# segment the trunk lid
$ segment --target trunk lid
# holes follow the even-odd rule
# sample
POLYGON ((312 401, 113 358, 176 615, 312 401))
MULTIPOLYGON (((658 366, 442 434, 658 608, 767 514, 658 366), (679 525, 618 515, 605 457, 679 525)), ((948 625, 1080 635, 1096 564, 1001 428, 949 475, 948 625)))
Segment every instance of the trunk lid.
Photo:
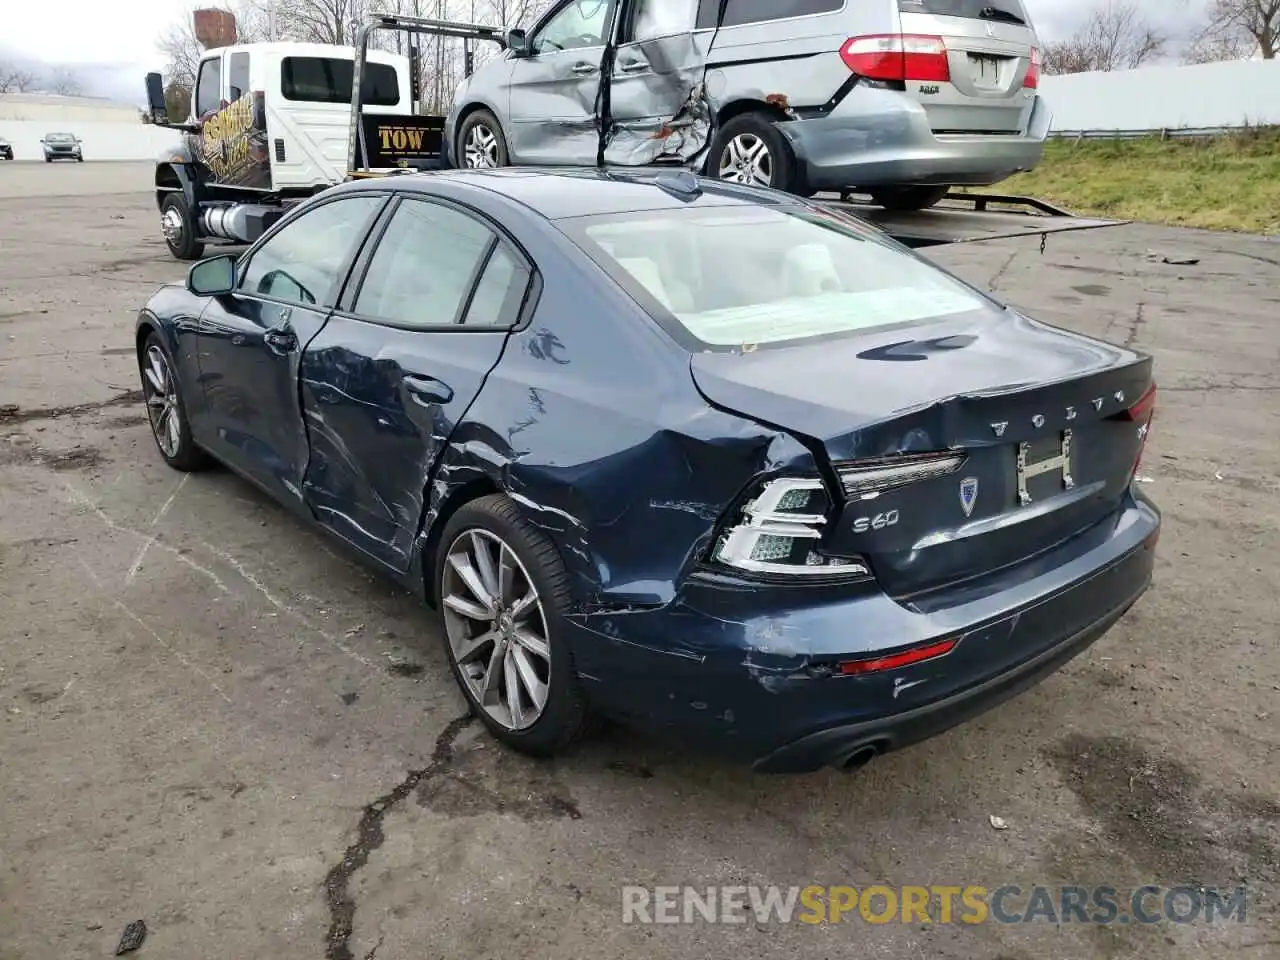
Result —
POLYGON ((900 22, 902 33, 938 36, 944 39, 948 53, 950 82, 937 83, 908 82, 907 89, 921 101, 935 135, 1020 135, 1026 132, 1034 102, 1034 92, 1024 87, 1037 39, 1022 0, 899 0, 900 22))
POLYGON ((1130 483, 1145 431, 1125 413, 1151 386, 1151 359, 1126 349, 1038 323, 1015 313, 994 310, 948 320, 742 353, 695 353, 690 364, 696 385, 712 404, 790 431, 825 451, 840 497, 823 532, 822 549, 831 556, 865 557, 885 591, 898 598, 990 573, 1050 548, 1113 513, 1130 483), (953 470, 869 494, 846 488, 850 467, 899 463, 914 456, 949 452, 963 457, 953 470))

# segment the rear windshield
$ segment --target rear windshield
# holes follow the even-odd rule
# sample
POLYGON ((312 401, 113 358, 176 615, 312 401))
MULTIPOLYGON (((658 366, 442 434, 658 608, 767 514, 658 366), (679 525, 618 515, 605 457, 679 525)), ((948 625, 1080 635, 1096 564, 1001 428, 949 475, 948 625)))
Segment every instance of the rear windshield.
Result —
MULTIPOLYGON (((281 64, 281 83, 283 98, 293 101, 330 103, 350 103, 352 97, 354 64, 351 60, 317 57, 284 57, 281 64)), ((394 106, 400 102, 397 73, 390 65, 365 62, 365 87, 361 96, 365 105, 394 106)))
POLYGON ((899 0, 899 10, 904 13, 920 13, 971 18, 978 18, 986 13, 984 18, 999 22, 1024 23, 1028 24, 1031 22, 1021 0, 899 0))
POLYGON ((871 227, 840 215, 798 205, 690 208, 565 219, 555 223, 667 327, 683 342, 698 349, 729 350, 823 337, 995 308, 994 301, 886 239, 871 227))

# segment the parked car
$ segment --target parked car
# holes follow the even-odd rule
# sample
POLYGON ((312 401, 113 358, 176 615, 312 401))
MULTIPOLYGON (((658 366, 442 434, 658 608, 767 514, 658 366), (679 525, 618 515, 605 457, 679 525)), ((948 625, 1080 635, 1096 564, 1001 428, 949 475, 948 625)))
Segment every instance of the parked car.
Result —
POLYGON ((0 138, 0 159, 9 160, 13 160, 14 156, 12 145, 8 141, 3 138, 0 138))
POLYGON ((808 195, 820 190, 862 190, 890 209, 919 209, 937 203, 952 185, 991 185, 1039 163, 1052 116, 1039 91, 1038 37, 1022 0, 731 0, 560 0, 529 32, 511 31, 508 51, 459 86, 446 129, 455 166, 482 167, 527 164, 595 164, 599 152, 610 165, 643 165, 675 160, 693 164, 710 176, 808 195))
POLYGON ((50 163, 55 159, 73 159, 79 162, 83 162, 82 144, 80 139, 73 134, 55 132, 46 134, 41 143, 45 161, 50 163))
POLYGON ((672 172, 507 170, 416 174, 344 183, 298 205, 243 255, 208 258, 149 298, 135 325, 140 376, 157 444, 165 463, 185 472, 217 458, 435 606, 453 673, 476 713, 499 739, 528 753, 553 753, 574 740, 589 709, 778 771, 850 765, 944 729, 1037 682, 1098 639, 1148 587, 1161 514, 1134 483, 1155 403, 1150 356, 1027 318, 850 216, 785 194, 672 172))

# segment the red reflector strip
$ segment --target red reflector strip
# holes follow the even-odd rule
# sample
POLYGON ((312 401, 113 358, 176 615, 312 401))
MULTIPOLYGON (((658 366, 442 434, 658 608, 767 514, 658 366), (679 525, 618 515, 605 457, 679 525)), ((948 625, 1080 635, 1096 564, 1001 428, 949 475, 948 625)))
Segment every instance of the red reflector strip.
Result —
POLYGON ((1139 422, 1144 421, 1154 406, 1156 399, 1156 386, 1154 383, 1126 412, 1127 418, 1132 421, 1139 422))
POLYGON ((839 674, 847 676, 888 671, 943 656, 953 650, 959 642, 959 638, 951 638, 900 652, 870 659, 847 661, 839 664, 839 674))

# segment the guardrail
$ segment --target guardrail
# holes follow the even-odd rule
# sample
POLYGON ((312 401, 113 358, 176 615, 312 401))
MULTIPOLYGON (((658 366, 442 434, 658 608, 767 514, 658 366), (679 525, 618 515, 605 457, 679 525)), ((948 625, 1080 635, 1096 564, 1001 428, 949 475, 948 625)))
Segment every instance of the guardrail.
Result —
POLYGON ((1125 140, 1155 138, 1163 140, 1174 139, 1198 139, 1246 133, 1275 128, 1260 126, 1245 127, 1191 127, 1115 130, 1051 130, 1048 136, 1052 139, 1081 141, 1086 140, 1125 140))

